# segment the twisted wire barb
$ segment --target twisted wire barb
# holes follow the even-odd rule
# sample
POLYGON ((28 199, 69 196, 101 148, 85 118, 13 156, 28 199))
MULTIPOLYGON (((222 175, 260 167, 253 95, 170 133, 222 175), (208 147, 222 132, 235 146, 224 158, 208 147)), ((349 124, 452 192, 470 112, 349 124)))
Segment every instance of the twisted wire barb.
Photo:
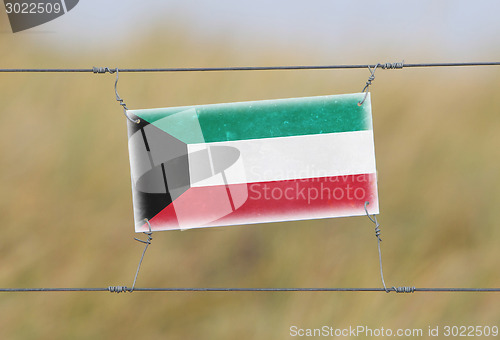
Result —
POLYGON ((404 60, 401 62, 390 63, 378 64, 378 65, 380 68, 385 69, 401 69, 407 65, 404 64, 404 60))
POLYGON ((129 290, 126 286, 110 286, 106 289, 110 292, 118 293, 130 291, 129 290))

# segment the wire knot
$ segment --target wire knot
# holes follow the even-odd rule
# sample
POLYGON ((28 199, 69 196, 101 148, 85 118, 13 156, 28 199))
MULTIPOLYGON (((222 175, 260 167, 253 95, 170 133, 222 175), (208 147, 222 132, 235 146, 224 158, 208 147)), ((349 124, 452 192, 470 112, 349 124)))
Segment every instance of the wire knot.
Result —
POLYGON ((389 63, 379 64, 379 67, 383 69, 402 69, 404 66, 404 60, 401 62, 389 63))
POLYGON ((128 291, 133 292, 127 288, 129 287, 123 286, 109 286, 108 289, 108 291, 112 293, 115 293, 130 292, 128 291))
POLYGON ((363 92, 371 85, 372 85, 372 81, 375 79, 375 75, 373 74, 371 74, 368 79, 367 81, 364 89, 363 92))
MULTIPOLYGON (((413 286, 405 286, 401 287, 392 287, 392 290, 397 293, 414 293, 415 291, 415 287, 413 286)), ((385 291, 388 293, 391 291, 389 290, 385 291)))
POLYGON ((375 235, 379 241, 383 241, 382 240, 380 236, 381 232, 380 226, 377 222, 375 229, 375 235))
POLYGON ((96 67, 94 66, 92 70, 94 74, 98 74, 97 73, 101 74, 108 73, 112 74, 118 71, 116 70, 118 69, 114 69, 107 67, 96 67))
POLYGON ((143 232, 146 236, 147 234, 147 240, 142 240, 137 238, 133 238, 137 241, 148 245, 151 244, 152 239, 153 239, 151 235, 152 235, 152 234, 151 230, 150 232, 143 232))
POLYGON ((373 217, 368 213, 367 206, 369 203, 367 200, 364 205, 365 212, 368 217, 371 221, 371 222, 375 224, 375 235, 380 243, 382 240, 380 236, 381 232, 380 225, 375 215, 373 215, 373 217))
POLYGON ((369 66, 368 65, 369 72, 370 70, 370 75, 362 91, 362 93, 365 93, 364 98, 360 101, 358 102, 358 106, 364 105, 363 104, 367 98, 369 92, 369 88, 375 78, 375 73, 376 69, 382 64, 376 64, 373 69, 369 66))

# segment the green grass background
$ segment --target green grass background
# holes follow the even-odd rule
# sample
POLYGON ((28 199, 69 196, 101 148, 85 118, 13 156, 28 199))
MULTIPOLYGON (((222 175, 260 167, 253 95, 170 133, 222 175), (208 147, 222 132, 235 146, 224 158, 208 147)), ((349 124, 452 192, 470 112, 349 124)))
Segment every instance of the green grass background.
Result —
MULTIPOLYGON (((114 75, 74 74, 0 74, 0 287, 105 287, 109 285, 130 285, 144 245, 134 241, 132 207, 125 118, 113 95, 114 75)), ((487 68, 378 70, 371 90, 381 212, 382 246, 386 281, 389 286, 446 287, 500 287, 498 208, 500 204, 499 155, 500 97, 498 93, 499 68, 487 68)), ((419 293, 402 295, 379 293, 153 293, 114 294, 104 293, 0 293, 0 339, 288 339, 290 326, 312 328, 327 325, 338 327, 364 325, 375 328, 425 328, 437 325, 500 325, 499 294, 449 293, 419 293)), ((155 233, 138 278, 138 287, 381 287, 374 225, 365 217, 332 219, 155 233)), ((369 74, 367 70, 149 74, 120 74, 119 92, 131 109, 348 93, 360 92, 369 74)), ((52 49, 37 43, 37 35, 0 34, 0 67, 123 67, 261 65, 332 63, 312 51, 264 51, 250 60, 223 40, 200 43, 179 27, 167 27, 177 33, 166 38, 154 33, 140 43, 116 45, 100 53, 52 49)))

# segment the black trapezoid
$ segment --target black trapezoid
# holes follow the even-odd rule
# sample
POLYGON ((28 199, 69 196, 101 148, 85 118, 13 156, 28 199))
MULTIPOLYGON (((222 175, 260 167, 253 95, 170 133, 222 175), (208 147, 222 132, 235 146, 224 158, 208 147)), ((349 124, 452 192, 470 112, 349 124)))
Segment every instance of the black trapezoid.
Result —
POLYGON ((140 223, 144 218, 151 219, 168 206, 190 188, 188 152, 187 144, 142 119, 139 124, 128 122, 129 148, 131 166, 134 213, 136 223, 140 223))

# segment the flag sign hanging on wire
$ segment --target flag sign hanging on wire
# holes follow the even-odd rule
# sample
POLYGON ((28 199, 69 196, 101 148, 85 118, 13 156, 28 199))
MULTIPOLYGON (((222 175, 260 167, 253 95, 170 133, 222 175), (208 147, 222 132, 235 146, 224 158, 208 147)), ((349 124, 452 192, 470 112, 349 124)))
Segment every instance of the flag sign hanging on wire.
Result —
POLYGON ((365 97, 365 93, 327 96, 154 109, 129 110, 128 114, 137 116, 140 120, 139 124, 128 121, 129 144, 135 224, 137 232, 148 231, 148 226, 143 219, 148 219, 153 231, 298 220, 364 215, 364 202, 369 201, 369 213, 378 214, 378 199, 370 95, 362 105, 357 105, 365 97))

